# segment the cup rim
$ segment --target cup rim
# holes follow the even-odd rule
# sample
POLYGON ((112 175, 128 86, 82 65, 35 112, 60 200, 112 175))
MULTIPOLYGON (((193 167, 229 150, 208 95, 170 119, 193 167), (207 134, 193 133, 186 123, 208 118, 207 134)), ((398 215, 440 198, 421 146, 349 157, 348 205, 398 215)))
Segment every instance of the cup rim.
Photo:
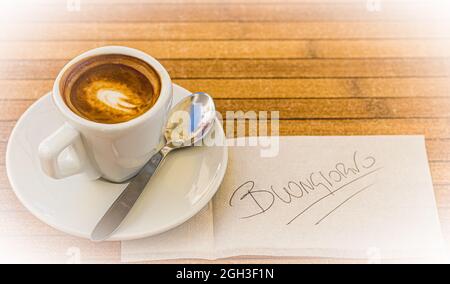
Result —
POLYGON ((158 60, 140 50, 123 46, 104 46, 89 50, 77 56, 64 65, 54 82, 52 94, 53 100, 60 112, 69 120, 77 124, 91 129, 95 129, 103 131, 115 131, 133 127, 139 125, 155 115, 160 109, 165 107, 165 102, 171 97, 172 91, 172 85, 170 77, 167 71, 158 60), (61 78, 70 67, 88 57, 100 55, 104 55, 107 54, 115 54, 126 55, 137 58, 149 64, 157 72, 160 77, 161 83, 161 88, 159 96, 156 102, 151 108, 141 115, 130 120, 123 122, 111 124, 102 123, 91 121, 76 114, 68 107, 60 93, 60 87, 61 78))

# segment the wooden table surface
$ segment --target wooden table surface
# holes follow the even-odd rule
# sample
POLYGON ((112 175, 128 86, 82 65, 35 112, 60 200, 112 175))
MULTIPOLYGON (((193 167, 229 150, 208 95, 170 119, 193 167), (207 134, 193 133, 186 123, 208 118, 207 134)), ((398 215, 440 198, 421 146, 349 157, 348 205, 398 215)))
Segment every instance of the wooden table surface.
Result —
MULTIPOLYGON (((0 243, 8 243, 15 253, 7 258, 16 261, 69 262, 79 255, 81 262, 120 262, 120 242, 95 243, 66 235, 44 224, 29 213, 17 200, 7 179, 4 156, 10 133, 20 115, 37 99, 50 90, 58 70, 72 57, 91 48, 113 44, 138 48, 156 57, 168 70, 174 82, 192 91, 206 91, 215 98, 218 110, 280 110, 280 135, 349 135, 424 134, 442 228, 446 241, 450 240, 450 14, 449 5, 443 7, 431 1, 323 0, 263 0, 130 0, 26 0, 22 1, 2 1, 0 14, 0 243)), ((345 262, 349 260, 304 258, 239 257, 217 261, 221 263, 266 263, 345 262)), ((183 260, 177 262, 210 262, 202 260, 183 260)))

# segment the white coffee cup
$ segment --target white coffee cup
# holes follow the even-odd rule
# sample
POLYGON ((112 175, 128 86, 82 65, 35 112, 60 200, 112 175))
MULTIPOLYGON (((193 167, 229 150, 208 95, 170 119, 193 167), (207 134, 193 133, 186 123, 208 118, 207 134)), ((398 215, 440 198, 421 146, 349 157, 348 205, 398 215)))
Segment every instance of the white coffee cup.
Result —
POLYGON ((92 180, 101 177, 113 182, 123 182, 136 174, 159 148, 163 142, 163 133, 167 118, 172 102, 172 84, 168 73, 158 61, 144 52, 132 48, 117 46, 105 46, 88 51, 76 57, 63 67, 54 83, 52 96, 54 104, 66 121, 59 129, 41 142, 38 153, 42 169, 50 177, 59 179, 82 173, 92 180), (113 124, 106 124, 90 121, 75 114, 66 104, 60 92, 61 79, 68 69, 85 58, 105 54, 118 54, 131 56, 139 59, 147 63, 159 74, 161 81, 161 92, 155 104, 143 114, 129 121, 113 124))

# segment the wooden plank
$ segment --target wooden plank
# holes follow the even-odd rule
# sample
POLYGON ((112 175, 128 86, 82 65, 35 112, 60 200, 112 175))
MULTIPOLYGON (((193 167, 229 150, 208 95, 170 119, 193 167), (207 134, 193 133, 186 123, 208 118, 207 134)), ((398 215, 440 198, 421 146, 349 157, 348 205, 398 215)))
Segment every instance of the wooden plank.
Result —
MULTIPOLYGON (((2 142, 6 142, 16 122, 14 121, 2 121, 4 122, 0 122, 0 141, 2 142)), ((1 170, 0 172, 1 173, 1 170)), ((1 177, 1 174, 0 175, 1 177)))
MULTIPOLYGON (((209 93, 216 99, 236 99, 293 98, 378 98, 388 97, 392 98, 403 97, 450 97, 450 78, 360 78, 348 79, 342 78, 334 79, 326 78, 324 79, 175 79, 175 83, 193 92, 202 91, 209 93)), ((37 99, 49 92, 53 86, 53 80, 49 79, 42 80, 0 80, 1 99, 37 99)))
MULTIPOLYGON (((426 139, 426 147, 429 161, 435 162, 440 161, 450 162, 450 139, 426 139)), ((5 142, 0 142, 0 157, 5 157, 6 151, 6 147, 7 143, 5 142)), ((0 165, 5 165, 5 159, 0 160, 0 165)), ((1 199, 0 202, 1 204, 1 199)))
MULTIPOLYGON (((257 113, 261 111, 279 111, 280 119, 300 119, 323 118, 335 118, 333 119, 348 118, 428 118, 449 117, 448 109, 450 109, 450 99, 432 98, 434 99, 418 98, 385 98, 381 99, 338 99, 334 100, 326 99, 290 99, 278 100, 279 99, 261 100, 246 99, 237 101, 233 99, 216 100, 216 109, 221 112, 224 118, 226 111, 236 111, 240 110, 245 112, 252 111, 257 113)), ((13 110, 13 106, 7 108, 13 110)), ((5 113, 9 112, 5 109, 5 113)))
POLYGON ((419 40, 342 40, 332 41, 328 40, 312 41, 299 40, 283 41, 272 40, 274 41, 82 41, 22 42, 6 42, 0 43, 0 60, 70 59, 87 50, 108 45, 117 45, 126 46, 142 50, 159 59, 225 59, 292 58, 390 58, 400 57, 404 58, 413 57, 450 57, 450 40, 431 40, 427 41, 419 40))
MULTIPOLYGON (((0 142, 0 155, 1 161, 0 159, 0 164, 5 164, 6 160, 5 162, 7 143, 5 142, 0 142)), ((3 174, 7 174, 5 173, 1 173, 0 171, 0 175, 3 174)))
POLYGON ((310 60, 312 59, 298 60, 296 59, 290 60, 281 59, 283 60, 208 60, 210 61, 198 60, 193 61, 187 60, 161 60, 173 78, 231 78, 236 77, 240 78, 253 77, 265 78, 282 77, 288 78, 297 77, 372 77, 376 76, 385 77, 408 76, 447 76, 449 73, 448 59, 382 59, 334 60, 330 59, 322 60, 310 60))
MULTIPOLYGON (((314 41, 310 42, 308 47, 310 52, 309 56, 315 58, 379 58, 400 57, 404 58, 411 57, 446 57, 450 55, 450 52, 447 52, 450 42, 446 40, 433 41, 415 40, 360 40, 348 41, 342 40, 340 41, 314 41)), ((285 52, 289 52, 287 49, 285 52)))
MULTIPOLYGON (((168 3, 175 4, 184 4, 205 3, 209 3, 218 4, 223 3, 227 4, 231 3, 238 4, 244 4, 279 3, 327 3, 352 3, 356 5, 366 5, 368 0, 281 0, 283 1, 277 0, 80 0, 86 4, 123 4, 128 3, 137 4, 141 3, 156 4, 168 3)), ((60 0, 15 0, 22 3, 27 3, 53 4, 59 4, 60 0)), ((410 3, 412 0, 389 0, 396 3, 410 3)), ((417 3, 422 3, 426 1, 437 1, 435 0, 413 0, 417 3)))
MULTIPOLYGON (((314 135, 318 136, 323 135, 416 135, 425 135, 425 137, 431 139, 446 138, 450 138, 450 119, 444 118, 438 119, 347 119, 341 120, 337 119, 295 120, 279 120, 279 134, 284 136, 293 135, 314 135)), ((0 142, 6 142, 15 123, 14 121, 0 121, 0 142)), ((0 166, 0 172, 6 172, 2 171, 0 166)))
POLYGON ((323 39, 374 39, 425 38, 429 39, 436 38, 450 38, 450 30, 445 24, 432 22, 306 22, 266 23, 262 22, 254 23, 235 23, 231 22, 221 23, 173 23, 60 23, 56 25, 51 23, 12 23, 4 22, 0 27, 0 40, 74 40, 78 41, 95 40, 110 40, 114 41, 135 40, 262 40, 323 39))
POLYGON ((339 120, 325 119, 323 120, 302 120, 298 121, 294 120, 283 121, 279 121, 279 131, 280 135, 359 135, 424 135, 428 138, 450 138, 450 119, 359 119, 339 120))
POLYGON ((147 22, 192 22, 239 21, 243 22, 254 21, 373 21, 416 20, 448 20, 448 11, 432 2, 420 2, 400 3, 389 1, 383 2, 381 9, 373 9, 365 3, 281 3, 243 4, 212 3, 204 4, 200 3, 177 5, 161 3, 156 4, 150 3, 85 3, 79 2, 79 5, 68 5, 65 0, 50 5, 40 3, 16 6, 12 5, 4 5, 2 12, 12 20, 17 21, 73 22, 128 22, 132 21, 147 22))
MULTIPOLYGON (((276 60, 272 59, 212 60, 201 59, 197 60, 160 60, 170 74, 173 79, 179 79, 194 78, 198 79, 215 78, 318 78, 367 77, 442 77, 450 75, 450 60, 446 58, 434 58, 432 59, 341 59, 280 59, 276 60)), ((0 61, 0 79, 54 79, 67 60, 22 60, 18 61, 12 60, 0 61)))
POLYGON ((438 185, 445 185, 449 183, 450 181, 450 164, 445 162, 432 162, 434 163, 430 163, 430 167, 433 183, 433 184, 438 185))
MULTIPOLYGON (((349 99, 268 99, 264 100, 254 99, 247 99, 241 100, 237 103, 235 99, 227 99, 215 100, 216 108, 225 119, 226 111, 239 111, 248 112, 253 111, 257 114, 261 111, 279 111, 279 115, 280 119, 304 119, 331 118, 335 119, 362 118, 450 118, 450 114, 447 109, 450 109, 450 98, 384 98, 370 99, 353 98, 349 99)), ((5 100, 0 102, 0 112, 3 120, 15 120, 35 101, 31 100, 5 100)))
MULTIPOLYGON (((374 78, 334 79, 327 78, 323 79, 237 79, 233 80, 215 79, 203 79, 195 80, 178 79, 174 82, 191 91, 203 91, 208 93, 217 99, 236 98, 281 98, 341 98, 356 97, 361 98, 366 97, 370 98, 391 97, 419 97, 446 96, 450 95, 450 78, 374 78)), ((17 95, 18 98, 22 98, 23 93, 17 95)), ((15 92, 11 90, 10 95, 12 96, 15 92)))
MULTIPOLYGON (((33 237, 25 236, 18 238, 6 238, 0 239, 0 241, 6 248, 8 252, 7 257, 8 262, 14 261, 19 262, 45 263, 49 262, 54 263, 72 263, 74 259, 73 254, 74 250, 81 252, 80 262, 83 263, 111 263, 120 262, 120 242, 107 242, 99 244, 64 236, 46 237, 33 237)), ((336 263, 367 263, 366 259, 340 259, 320 258, 298 257, 242 256, 214 260, 196 259, 181 259, 143 262, 146 263, 172 263, 185 264, 189 263, 208 264, 220 263, 227 264, 234 264, 239 263, 246 264, 303 263, 321 263, 325 264, 336 263)), ((409 259, 395 259, 382 262, 397 263, 408 263, 421 262, 421 260, 409 259)))
MULTIPOLYGON (((10 237, 23 235, 44 236, 63 236, 64 233, 49 226, 45 224, 25 209, 16 198, 11 189, 7 191, 1 191, 2 197, 4 196, 5 198, 9 195, 11 197, 11 201, 18 204, 13 207, 9 206, 11 210, 6 210, 0 213, 0 219, 3 225, 0 231, 0 237, 10 237), (18 209, 16 211, 14 207, 15 207, 18 209)), ((2 207, 7 205, 2 205, 2 207)))
POLYGON ((0 80, 1 99, 37 99, 41 97, 51 91, 53 87, 53 80, 0 80))
MULTIPOLYGON (((339 259, 333 258, 303 257, 283 257, 261 256, 236 256, 233 257, 215 260, 189 259, 181 259, 165 260, 151 261, 137 262, 137 264, 177 264, 181 265, 190 264, 269 264, 267 265, 274 264, 374 264, 370 259, 357 259, 343 258, 339 259)), ((410 264, 433 263, 440 263, 441 261, 437 260, 410 258, 394 259, 376 261, 376 263, 387 264, 410 264)))
POLYGON ((11 186, 8 179, 6 171, 6 166, 1 164, 0 165, 0 190, 1 192, 6 190, 10 190, 11 188, 11 186))
POLYGON ((450 139, 427 139, 426 141, 426 145, 427 153, 429 161, 450 161, 450 139))
MULTIPOLYGON (((18 199, 14 192, 11 188, 7 188, 0 190, 0 218, 2 217, 1 216, 8 212, 24 212, 27 210, 21 203, 18 199)), ((0 233, 0 236, 4 236, 3 233, 0 233)), ((4 226, 7 227, 9 226, 4 226)))
MULTIPOLYGON (((24 235, 11 237, 0 237, 0 247, 2 254, 0 257, 0 261, 4 262, 47 263, 71 263, 79 261, 83 263, 114 263, 120 261, 120 242, 108 242, 96 243, 89 240, 74 237, 67 235, 52 236, 47 235, 43 236, 30 235, 25 233, 24 235)), ((41 226, 45 226, 42 222, 41 226)), ((15 221, 20 223, 20 220, 15 221)))
MULTIPOLYGON (((442 208, 450 209, 450 185, 438 185, 434 186, 435 197, 438 204, 440 204, 439 208, 444 209, 442 208)), ((446 214, 442 216, 440 216, 442 219, 445 215, 445 217, 450 220, 450 214, 446 214)), ((448 227, 448 230, 450 234, 450 227, 448 227)))

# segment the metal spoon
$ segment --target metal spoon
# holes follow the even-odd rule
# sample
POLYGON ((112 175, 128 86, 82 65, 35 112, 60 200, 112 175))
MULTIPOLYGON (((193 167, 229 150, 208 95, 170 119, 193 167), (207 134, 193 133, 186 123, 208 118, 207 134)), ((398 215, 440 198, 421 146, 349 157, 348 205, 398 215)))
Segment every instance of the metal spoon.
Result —
POLYGON ((96 241, 106 240, 116 231, 144 190, 148 182, 155 172, 158 167, 167 155, 174 150, 192 146, 206 136, 213 126, 216 118, 214 102, 208 94, 204 93, 194 93, 177 104, 170 112, 164 135, 166 143, 159 152, 156 153, 130 182, 126 188, 114 202, 97 224, 91 235, 91 240, 96 241))

